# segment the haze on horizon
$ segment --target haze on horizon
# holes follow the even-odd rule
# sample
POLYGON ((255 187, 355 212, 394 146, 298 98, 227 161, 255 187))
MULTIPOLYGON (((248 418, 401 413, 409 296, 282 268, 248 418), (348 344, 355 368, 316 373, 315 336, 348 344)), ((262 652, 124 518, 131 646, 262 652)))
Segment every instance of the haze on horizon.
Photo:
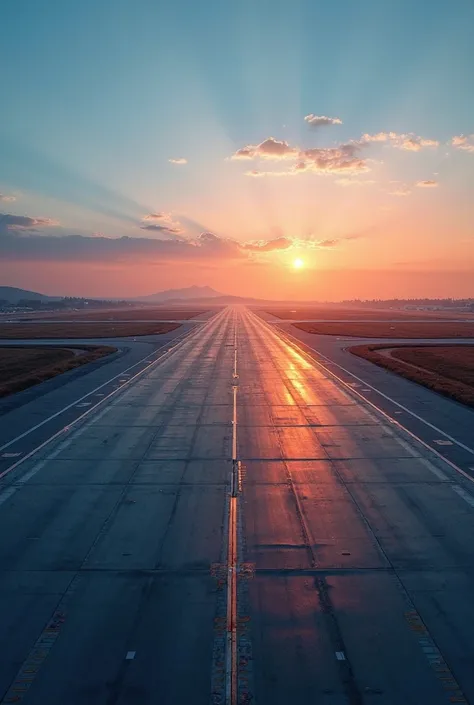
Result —
POLYGON ((0 283, 55 294, 105 297, 138 296, 169 288, 204 284, 229 294, 278 299, 319 299, 472 296, 474 261, 474 94, 469 90, 473 56, 474 5, 468 0, 453 4, 435 0, 428 6, 408 0, 324 3, 317 0, 268 1, 154 3, 147 0, 85 0, 81 3, 23 0, 3 7, 0 60, 4 66, 0 136, 0 283))

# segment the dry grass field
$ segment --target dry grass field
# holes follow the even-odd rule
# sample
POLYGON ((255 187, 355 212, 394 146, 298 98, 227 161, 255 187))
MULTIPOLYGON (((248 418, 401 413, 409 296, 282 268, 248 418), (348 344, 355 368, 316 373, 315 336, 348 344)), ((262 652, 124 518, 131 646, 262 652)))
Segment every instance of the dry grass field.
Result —
POLYGON ((0 397, 22 390, 67 371, 98 359, 115 351, 115 347, 101 346, 75 350, 52 347, 0 347, 0 397))
POLYGON ((0 339, 73 339, 108 338, 162 334, 172 331, 180 326, 176 323, 140 323, 139 321, 132 323, 108 322, 101 323, 81 322, 68 323, 54 322, 28 322, 18 323, 0 323, 0 339))
POLYGON ((433 390, 470 406, 474 406, 474 345, 396 346, 388 348, 385 344, 356 346, 348 349, 354 354, 421 384, 433 390))
POLYGON ((306 332, 322 335, 343 336, 363 338, 395 338, 418 339, 424 338, 428 339, 451 338, 474 338, 474 322, 452 321, 406 321, 398 323, 394 322, 373 322, 347 322, 295 323, 294 326, 306 332))
POLYGON ((76 311, 62 311, 44 312, 28 314, 22 314, 18 316, 18 320, 40 321, 42 319, 55 320, 76 321, 147 321, 188 320, 201 315, 208 311, 204 309, 166 308, 149 307, 151 308, 142 307, 138 308, 112 309, 96 309, 76 311))

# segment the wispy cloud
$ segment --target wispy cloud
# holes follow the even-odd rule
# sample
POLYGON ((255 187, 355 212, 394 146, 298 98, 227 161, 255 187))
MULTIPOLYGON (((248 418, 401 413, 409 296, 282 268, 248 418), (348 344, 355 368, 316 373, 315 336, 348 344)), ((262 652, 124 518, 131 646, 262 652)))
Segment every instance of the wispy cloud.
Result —
POLYGON ((347 187, 350 186, 363 186, 372 185, 376 183, 376 181, 367 179, 363 180, 355 178, 343 178, 335 180, 335 183, 341 186, 347 187))
POLYGON ((285 237, 280 237, 272 240, 251 242, 244 243, 242 247, 246 250, 253 252, 269 252, 281 250, 285 250, 289 248, 293 245, 293 241, 285 237))
POLYGON ((164 212, 154 212, 156 213, 151 213, 144 216, 143 219, 145 221, 170 220, 171 214, 164 212))
POLYGON ((388 143, 396 148, 408 151, 419 151, 424 148, 434 148, 439 146, 439 141, 418 136, 413 133, 404 133, 400 134, 393 132, 380 132, 373 134, 365 133, 359 141, 360 144, 381 143, 388 143))
POLYGON ((418 187, 425 188, 435 188, 439 186, 439 182, 435 180, 421 180, 423 181, 419 181, 414 184, 418 187))
POLYGON ((401 183, 397 181, 392 181, 393 188, 387 192, 391 195, 402 197, 407 196, 411 194, 411 188, 409 185, 401 183))
POLYGON ((342 235, 337 237, 320 240, 314 239, 305 242, 307 247, 321 249, 329 249, 338 247, 348 241, 358 240, 366 237, 371 229, 346 235, 342 235))
POLYGON ((52 227, 59 225, 58 221, 49 218, 35 217, 21 216, 4 213, 0 213, 0 230, 18 230, 33 231, 39 228, 52 227))
POLYGON ((184 165, 188 163, 188 160, 185 158, 171 158, 167 161, 169 161, 169 163, 177 165, 184 165))
POLYGON ((254 169, 250 171, 245 172, 245 175, 255 178, 268 177, 276 177, 293 176, 298 173, 293 169, 282 171, 263 171, 254 169))
POLYGON ((400 145, 396 145, 403 149, 411 151, 419 151, 423 148, 427 147, 431 148, 435 148, 439 146, 439 141, 431 139, 422 138, 418 137, 406 136, 403 140, 400 145))
POLYGON ((238 150, 232 157, 232 159, 253 159, 258 158, 278 160, 285 159, 291 159, 297 157, 299 150, 291 146, 285 141, 278 140, 273 137, 269 137, 258 145, 248 145, 238 150))
POLYGON ((451 145, 455 148, 467 152, 474 153, 474 134, 469 135, 462 135, 454 136, 451 141, 451 145))
POLYGON ((178 235, 184 232, 184 231, 179 222, 174 222, 170 213, 158 212, 156 213, 151 213, 143 217, 140 228, 144 230, 166 233, 167 234, 178 235))
POLYGON ((12 195, 0 193, 0 201, 5 202, 12 202, 16 201, 16 197, 12 195))
POLYGON ((320 116, 313 114, 308 115, 303 118, 310 126, 315 128, 323 126, 340 125, 342 124, 342 120, 339 118, 334 118, 326 116, 320 116))
POLYGON ((327 239, 325 240, 315 241, 315 246, 319 248, 331 248, 335 247, 339 244, 340 240, 338 239, 327 239))

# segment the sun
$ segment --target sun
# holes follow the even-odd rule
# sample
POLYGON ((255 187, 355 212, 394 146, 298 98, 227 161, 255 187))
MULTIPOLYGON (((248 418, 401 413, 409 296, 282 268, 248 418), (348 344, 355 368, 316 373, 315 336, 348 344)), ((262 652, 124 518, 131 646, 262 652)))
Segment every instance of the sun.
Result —
POLYGON ((301 269, 304 265, 304 261, 300 258, 296 258, 293 262, 293 268, 297 269, 301 269))

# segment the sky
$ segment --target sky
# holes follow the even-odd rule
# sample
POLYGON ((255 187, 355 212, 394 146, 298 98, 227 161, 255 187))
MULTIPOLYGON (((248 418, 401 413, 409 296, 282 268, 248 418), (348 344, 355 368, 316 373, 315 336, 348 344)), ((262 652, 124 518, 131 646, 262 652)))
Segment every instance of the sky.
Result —
POLYGON ((474 99, 472 88, 474 5, 471 0, 431 0, 430 4, 405 0, 340 0, 336 3, 318 0, 176 0, 162 3, 155 0, 17 0, 3 5, 0 35, 1 94, 0 143, 0 283, 57 295, 131 297, 188 285, 207 285, 229 294, 279 299, 339 300, 353 298, 474 296, 474 99))

